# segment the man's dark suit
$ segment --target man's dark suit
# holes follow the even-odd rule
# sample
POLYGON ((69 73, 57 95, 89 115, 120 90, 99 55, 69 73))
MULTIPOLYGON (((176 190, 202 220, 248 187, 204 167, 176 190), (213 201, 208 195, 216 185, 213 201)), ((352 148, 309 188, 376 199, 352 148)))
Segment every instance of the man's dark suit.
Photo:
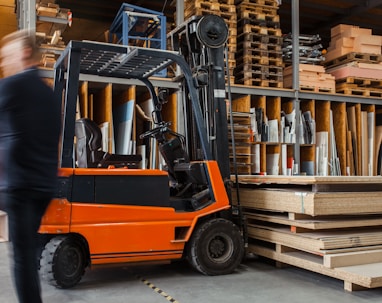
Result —
POLYGON ((54 97, 53 91, 40 78, 37 69, 31 68, 15 75, 0 80, 0 187, 9 219, 9 229, 14 255, 14 276, 18 295, 20 302, 41 302, 41 299, 30 299, 34 298, 40 298, 40 290, 38 272, 38 263, 36 258, 37 242, 37 233, 41 219, 53 195, 56 185, 58 158, 58 146, 60 127, 60 104, 54 97))

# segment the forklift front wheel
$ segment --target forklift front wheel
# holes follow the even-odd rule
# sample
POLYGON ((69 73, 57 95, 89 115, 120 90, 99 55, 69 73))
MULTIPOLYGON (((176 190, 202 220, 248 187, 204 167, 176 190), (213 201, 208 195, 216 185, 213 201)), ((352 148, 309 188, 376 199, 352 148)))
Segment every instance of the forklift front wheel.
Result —
POLYGON ((222 218, 217 218, 205 222, 197 227, 187 245, 187 258, 193 268, 206 275, 222 275, 232 273, 241 262, 244 254, 244 243, 240 231, 237 226, 230 221, 222 218))
POLYGON ((84 246, 78 238, 68 235, 66 236, 58 236, 51 239, 46 245, 42 253, 40 263, 40 270, 42 278, 52 285, 53 285, 59 288, 70 288, 78 284, 85 272, 86 264, 86 257, 84 246))

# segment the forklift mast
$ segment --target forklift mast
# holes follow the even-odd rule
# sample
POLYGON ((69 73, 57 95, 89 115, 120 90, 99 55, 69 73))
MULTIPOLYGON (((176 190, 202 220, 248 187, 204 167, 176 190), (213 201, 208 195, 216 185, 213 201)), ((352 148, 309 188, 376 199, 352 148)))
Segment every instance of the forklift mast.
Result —
MULTIPOLYGON (((229 152, 228 130, 226 100, 224 47, 228 37, 228 27, 221 17, 214 15, 208 15, 204 16, 194 16, 173 30, 168 35, 171 49, 180 53, 185 59, 191 69, 192 75, 196 85, 200 104, 203 114, 203 122, 207 131, 207 138, 209 149, 214 160, 217 161, 230 201, 231 201, 229 152)), ((185 112, 187 146, 192 159, 200 160, 200 145, 196 128, 197 119, 195 119, 193 110, 188 110, 191 106, 188 98, 189 92, 186 85, 184 85, 183 94, 185 112)))

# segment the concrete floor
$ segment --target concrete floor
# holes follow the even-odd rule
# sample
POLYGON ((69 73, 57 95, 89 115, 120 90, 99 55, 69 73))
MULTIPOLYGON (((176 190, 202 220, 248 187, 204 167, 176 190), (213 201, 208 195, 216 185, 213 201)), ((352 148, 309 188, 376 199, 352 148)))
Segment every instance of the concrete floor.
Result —
MULTIPOLYGON (((107 267, 88 270, 83 279, 75 288, 64 290, 55 288, 49 285, 42 284, 44 303, 109 303, 163 303, 167 302, 188 303, 231 303, 235 302, 256 303, 289 303, 322 303, 331 302, 342 303, 382 302, 382 289, 374 289, 350 293, 343 290, 343 282, 315 273, 292 267, 279 269, 261 259, 253 258, 244 262, 233 275, 209 277, 192 271, 185 262, 178 262, 168 265, 125 267, 107 267), (163 292, 155 291, 148 284, 156 285, 163 292)), ((0 243, 0 303, 17 303, 12 285, 8 252, 9 243, 0 243)))

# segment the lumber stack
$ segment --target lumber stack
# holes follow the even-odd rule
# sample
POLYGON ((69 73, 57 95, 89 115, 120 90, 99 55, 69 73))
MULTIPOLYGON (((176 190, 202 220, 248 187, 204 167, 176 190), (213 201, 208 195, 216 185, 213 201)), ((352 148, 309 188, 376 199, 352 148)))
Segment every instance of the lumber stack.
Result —
POLYGON ((382 97, 381 81, 382 77, 382 57, 381 52, 382 36, 372 34, 372 30, 351 25, 341 24, 331 29, 331 41, 329 46, 325 64, 327 72, 331 73, 336 78, 336 92, 349 95, 355 95, 371 97, 382 97))
POLYGON ((279 88, 283 86, 282 63, 282 52, 281 48, 282 42, 282 35, 280 27, 278 11, 278 1, 274 0, 236 0, 238 16, 238 31, 236 60, 237 66, 234 73, 236 83, 253 86, 274 87, 279 88))
MULTIPOLYGON (((325 68, 323 66, 310 64, 299 64, 299 82, 300 90, 318 92, 324 92, 335 93, 335 80, 334 76, 325 72, 325 68)), ((284 88, 291 88, 293 83, 292 82, 292 66, 289 66, 284 69, 284 88)))
POLYGON ((65 44, 61 35, 66 28, 67 24, 71 25, 70 20, 72 16, 69 9, 62 8, 52 0, 42 0, 36 2, 36 14, 38 17, 36 24, 36 41, 40 48, 42 55, 40 62, 40 67, 52 69, 58 57, 65 48, 65 44), (55 22, 55 19, 60 20, 65 20, 65 22, 55 22), (48 19, 44 19, 44 17, 48 17, 48 19))
POLYGON ((248 221, 248 232, 250 240, 249 250, 254 253, 284 263, 296 266, 336 278, 344 281, 345 290, 355 290, 361 287, 367 288, 382 287, 382 203, 380 198, 382 187, 382 179, 374 177, 310 177, 296 176, 292 177, 272 176, 239 176, 239 182, 247 187, 240 189, 240 195, 241 205, 248 221))
POLYGON ((228 27, 229 34, 227 43, 228 51, 228 58, 226 58, 230 71, 229 73, 230 77, 230 83, 234 83, 233 75, 233 71, 236 66, 235 54, 237 50, 236 38, 237 34, 237 19, 236 8, 234 0, 212 0, 208 1, 202 0, 186 0, 184 6, 185 4, 185 12, 184 16, 185 20, 186 20, 193 16, 202 16, 210 14, 216 15, 222 17, 226 23, 228 27))

